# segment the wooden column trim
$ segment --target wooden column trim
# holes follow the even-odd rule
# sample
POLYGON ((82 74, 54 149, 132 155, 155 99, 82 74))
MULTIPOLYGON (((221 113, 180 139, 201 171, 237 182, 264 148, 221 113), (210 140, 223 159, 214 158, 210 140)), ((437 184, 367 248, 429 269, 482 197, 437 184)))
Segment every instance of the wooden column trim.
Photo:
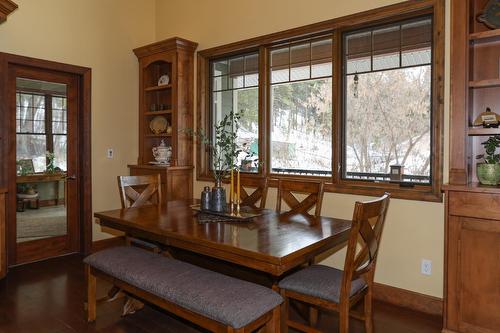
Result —
POLYGON ((467 68, 469 61, 468 48, 464 47, 468 42, 468 12, 468 1, 452 1, 451 6, 451 25, 452 29, 451 38, 451 46, 452 52, 450 65, 452 69, 450 80, 450 117, 449 121, 450 125, 449 164, 449 184, 464 185, 468 183, 468 170, 470 162, 468 161, 469 149, 467 141, 468 113, 468 85, 469 77, 467 68))
POLYGON ((0 23, 6 21, 8 15, 18 8, 18 5, 12 1, 10 0, 0 0, 0 23))

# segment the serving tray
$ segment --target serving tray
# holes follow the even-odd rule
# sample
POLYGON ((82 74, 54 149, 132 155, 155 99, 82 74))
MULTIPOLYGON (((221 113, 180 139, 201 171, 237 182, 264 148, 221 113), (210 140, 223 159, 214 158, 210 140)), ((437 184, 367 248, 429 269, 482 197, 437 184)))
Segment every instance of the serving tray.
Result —
POLYGON ((198 222, 202 223, 213 222, 249 222, 254 218, 266 214, 266 210, 258 211, 253 210, 247 207, 241 207, 240 216, 232 215, 228 212, 218 212, 201 210, 200 205, 192 205, 191 207, 197 214, 198 222))

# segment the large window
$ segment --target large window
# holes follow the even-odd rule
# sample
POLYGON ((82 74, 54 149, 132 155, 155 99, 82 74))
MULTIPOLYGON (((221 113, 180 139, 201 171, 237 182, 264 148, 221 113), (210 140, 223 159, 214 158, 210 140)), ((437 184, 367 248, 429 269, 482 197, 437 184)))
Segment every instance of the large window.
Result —
POLYGON ((17 159, 32 159, 35 172, 42 172, 46 170, 47 163, 46 152, 54 153, 54 166, 66 171, 67 114, 66 109, 66 97, 47 94, 18 91, 16 94, 16 141, 17 159))
POLYGON ((273 173, 320 175, 331 175, 332 165, 332 36, 325 38, 312 40, 274 48, 270 51, 271 103, 271 169, 273 173))
MULTIPOLYGON (((199 52, 199 117, 202 127, 208 130, 231 110, 242 113, 241 127, 237 134, 239 147, 243 151, 238 158, 238 164, 242 170, 270 178, 270 186, 276 186, 275 178, 318 179, 325 181, 325 191, 371 195, 378 195, 386 191, 398 198, 439 201, 442 175, 442 140, 444 56, 444 22, 442 2, 426 0, 393 5, 391 9, 366 12, 210 49, 199 52)), ((209 151, 200 146, 197 166, 199 179, 210 180, 209 151)))
POLYGON ((431 132, 432 22, 430 16, 420 19, 407 21, 371 29, 351 32, 344 35, 344 111, 345 121, 343 165, 343 178, 378 181, 390 180, 390 165, 403 166, 403 182, 430 183, 432 156, 431 132))
POLYGON ((251 53, 240 56, 216 60, 211 62, 210 78, 211 84, 211 108, 212 124, 218 123, 221 119, 232 111, 240 115, 239 126, 237 133, 236 145, 241 152, 235 162, 243 170, 249 172, 257 172, 259 163, 259 106, 258 108, 259 98, 258 90, 259 78, 258 70, 259 62, 259 58, 257 53, 251 53))

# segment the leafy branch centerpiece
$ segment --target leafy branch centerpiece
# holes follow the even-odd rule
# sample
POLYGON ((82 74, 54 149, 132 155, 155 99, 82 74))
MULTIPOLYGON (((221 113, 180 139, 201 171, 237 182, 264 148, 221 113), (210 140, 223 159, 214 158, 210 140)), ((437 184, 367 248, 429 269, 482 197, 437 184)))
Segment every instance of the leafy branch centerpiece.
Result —
MULTIPOLYGON (((211 210, 218 212, 222 212, 226 211, 226 195, 224 187, 222 187, 222 181, 226 178, 235 167, 235 159, 241 151, 236 144, 237 132, 239 128, 239 121, 241 117, 241 113, 231 111, 218 122, 214 125, 213 132, 213 137, 202 129, 196 131, 192 129, 184 129, 188 135, 198 138, 199 142, 207 148, 210 154, 211 168, 215 183, 212 193, 212 199, 211 210)), ((232 191, 232 183, 231 185, 231 193, 232 191)))
POLYGON ((500 146, 500 135, 490 136, 487 141, 481 143, 485 149, 485 153, 476 156, 477 159, 482 159, 485 161, 482 163, 477 163, 477 175, 479 180, 481 184, 490 185, 496 185, 500 184, 500 154, 497 154, 496 151, 500 146))

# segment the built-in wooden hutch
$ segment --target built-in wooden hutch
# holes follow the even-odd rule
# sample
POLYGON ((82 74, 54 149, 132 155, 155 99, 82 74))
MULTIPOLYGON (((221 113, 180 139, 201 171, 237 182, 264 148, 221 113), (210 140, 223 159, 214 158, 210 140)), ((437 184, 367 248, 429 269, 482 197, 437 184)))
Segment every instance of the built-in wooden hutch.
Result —
POLYGON ((133 50, 139 61, 139 153, 137 165, 129 165, 131 175, 154 174, 161 173, 163 200, 188 199, 192 198, 193 162, 192 138, 182 130, 193 127, 193 111, 194 53, 198 44, 184 39, 175 37, 138 48, 133 50), (173 149, 170 165, 155 165, 152 148, 160 145, 162 141, 173 149))
POLYGON ((449 184, 444 186, 446 201, 444 318, 444 332, 451 333, 479 332, 484 333, 500 332, 500 267, 499 263, 500 247, 500 186, 485 186, 478 183, 476 172, 476 155, 483 153, 484 149, 481 143, 487 140, 490 135, 500 134, 500 128, 484 128, 471 126, 476 117, 488 107, 496 113, 500 113, 500 29, 492 29, 479 21, 478 17, 486 7, 488 0, 461 0, 451 2, 451 91, 449 184))

